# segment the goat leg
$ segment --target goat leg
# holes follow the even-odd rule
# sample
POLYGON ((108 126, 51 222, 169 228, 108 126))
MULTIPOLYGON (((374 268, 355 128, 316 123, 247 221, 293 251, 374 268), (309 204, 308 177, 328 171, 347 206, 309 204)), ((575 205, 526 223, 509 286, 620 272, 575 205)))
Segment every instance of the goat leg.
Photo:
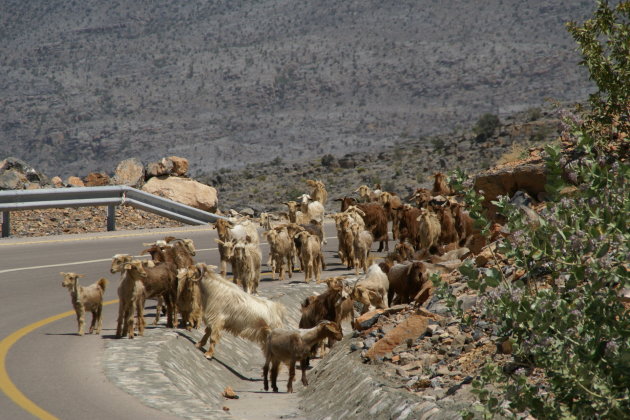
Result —
POLYGON ((295 367, 296 361, 292 360, 289 365, 289 375, 287 387, 287 392, 289 393, 293 393, 293 389, 292 384, 294 380, 295 376, 295 367))
POLYGON ((267 391, 268 391, 269 388, 268 383, 268 376, 270 359, 268 358, 267 358, 264 365, 263 370, 264 386, 264 390, 267 391))
POLYGON ((304 359, 300 361, 300 366, 302 374, 301 379, 302 383, 304 386, 308 386, 308 382, 306 376, 306 372, 307 366, 308 364, 307 359, 304 359))
POLYGON ((96 310, 91 311, 92 317, 91 324, 89 330, 89 334, 92 334, 94 331, 97 319, 97 313, 98 309, 94 309, 96 310))
POLYGON ((78 328, 78 335, 80 336, 84 335, 84 317, 85 317, 83 305, 77 304, 75 307, 76 314, 77 318, 78 328))
POLYGON ((273 392, 275 393, 279 392, 278 390, 277 383, 277 379, 279 368, 279 366, 280 362, 275 360, 273 362, 272 360, 271 375, 271 380, 273 392))

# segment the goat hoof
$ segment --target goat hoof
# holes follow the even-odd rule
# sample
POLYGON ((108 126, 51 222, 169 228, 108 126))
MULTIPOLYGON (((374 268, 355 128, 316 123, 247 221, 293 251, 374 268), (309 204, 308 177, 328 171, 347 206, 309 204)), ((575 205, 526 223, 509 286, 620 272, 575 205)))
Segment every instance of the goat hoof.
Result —
POLYGON ((273 388, 273 392, 276 393, 278 393, 278 391, 279 393, 278 388, 273 388))

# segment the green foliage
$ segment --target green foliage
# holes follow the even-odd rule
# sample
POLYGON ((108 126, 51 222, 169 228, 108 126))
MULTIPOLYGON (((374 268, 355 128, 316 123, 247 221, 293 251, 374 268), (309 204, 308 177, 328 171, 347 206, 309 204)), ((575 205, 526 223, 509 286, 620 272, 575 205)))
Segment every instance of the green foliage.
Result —
POLYGON ((498 116, 494 114, 489 113, 485 113, 478 120, 473 128, 473 131, 476 136, 478 141, 483 141, 487 139, 493 135, 495 131, 500 125, 500 121, 498 116))
MULTIPOLYGON (((502 386, 505 394, 510 396, 509 408, 515 412, 528 411, 536 417, 553 418, 620 418, 630 411, 630 380, 626 372, 630 372, 630 319, 618 296, 618 291, 630 286, 630 277, 625 266, 629 252, 630 236, 627 216, 630 210, 629 166, 624 164, 609 164, 586 156, 575 165, 580 191, 574 198, 564 197, 544 210, 539 224, 535 225, 504 198, 495 203, 509 221, 510 239, 502 244, 499 251, 509 259, 517 269, 525 269, 526 275, 514 282, 505 282, 502 271, 495 268, 481 270, 476 277, 471 267, 462 266, 462 273, 469 277, 468 286, 476 290, 488 300, 484 316, 495 321, 499 327, 499 335, 512 338, 515 343, 515 357, 524 362, 527 368, 542 368, 547 379, 547 388, 543 389, 528 382, 525 370, 511 376, 483 374, 478 385, 481 391, 489 383, 502 386)), ((550 174, 558 174, 562 159, 557 157, 558 151, 548 147, 550 174)), ((551 175, 553 190, 557 192, 563 179, 551 175)), ((501 409, 485 401, 490 413, 499 413, 501 409)))
POLYGON ((566 27, 579 46, 583 59, 580 64, 585 66, 589 71, 590 77, 598 87, 598 91, 590 96, 592 108, 603 111, 598 115, 606 120, 615 115, 623 114, 628 115, 630 90, 630 1, 620 1, 614 8, 610 8, 607 1, 598 1, 598 7, 593 18, 586 21, 581 25, 575 22, 569 22, 566 27))
MULTIPOLYGON (((607 144, 625 138, 612 136, 614 130, 627 130, 627 119, 630 61, 630 2, 621 2, 613 10, 604 2, 600 2, 596 15, 582 26, 572 23, 568 27, 584 53, 584 61, 600 91, 591 97, 592 110, 578 117, 571 115, 564 119, 563 140, 572 144, 569 154, 552 145, 546 148, 548 202, 538 221, 533 221, 504 197, 493 203, 508 220, 509 238, 501 243, 498 250, 513 266, 503 268, 476 269, 471 263, 463 264, 460 270, 470 288, 477 290, 484 303, 482 317, 495 322, 500 336, 509 337, 514 343, 514 358, 523 367, 510 374, 496 365, 488 364, 472 386, 481 403, 465 416, 512 416, 516 413, 528 413, 537 418, 557 419, 562 418, 627 418, 630 407, 630 319, 618 293, 630 287, 628 264, 630 233, 628 218, 630 211, 630 167, 627 162, 605 152, 607 144), (535 368, 542 372, 544 380, 536 381, 529 376, 535 368), (526 273, 520 277, 509 277, 516 272, 526 273), (601 124, 610 121, 607 128, 601 124)), ((466 195, 473 208, 479 204, 474 194, 466 195)))
POLYGON ((479 229, 485 236, 488 233, 491 223, 485 216, 485 212, 482 206, 484 199, 483 195, 474 190, 472 180, 463 170, 458 169, 453 172, 449 173, 449 183, 457 195, 463 196, 466 203, 466 208, 474 222, 474 228, 479 229))

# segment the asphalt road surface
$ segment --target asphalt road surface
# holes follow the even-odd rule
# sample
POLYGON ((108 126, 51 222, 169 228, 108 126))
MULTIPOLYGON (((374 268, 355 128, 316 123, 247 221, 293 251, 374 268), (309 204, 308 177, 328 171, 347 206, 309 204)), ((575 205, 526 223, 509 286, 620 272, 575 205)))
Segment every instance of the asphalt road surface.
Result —
MULTIPOLYGON (((215 241, 217 232, 208 227, 194 227, 31 238, 0 239, 0 358, 0 419, 58 418, 72 420, 97 420, 150 418, 156 420, 177 418, 146 406, 108 381, 104 374, 100 363, 104 348, 104 341, 114 338, 118 304, 114 303, 105 306, 103 312, 103 330, 100 336, 92 335, 78 336, 76 319, 67 289, 61 287, 61 272, 74 272, 85 274, 80 284, 87 285, 104 276, 110 281, 105 294, 105 302, 116 300, 119 274, 112 275, 109 271, 112 256, 118 253, 140 254, 144 243, 161 239, 168 235, 193 239, 198 252, 195 260, 218 265, 219 259, 215 241), (50 318, 69 312, 73 313, 50 322, 50 318)), ((344 271, 334 254, 337 247, 333 224, 327 223, 325 228, 328 244, 324 246, 328 270, 323 277, 344 271)), ((263 264, 267 259, 267 245, 262 244, 263 264)), ((86 331, 92 316, 88 313, 86 317, 86 331)), ((271 282, 262 282, 260 288, 270 287, 271 282)), ((299 272, 293 280, 304 279, 299 272)), ((149 310, 149 319, 153 312, 149 310)))

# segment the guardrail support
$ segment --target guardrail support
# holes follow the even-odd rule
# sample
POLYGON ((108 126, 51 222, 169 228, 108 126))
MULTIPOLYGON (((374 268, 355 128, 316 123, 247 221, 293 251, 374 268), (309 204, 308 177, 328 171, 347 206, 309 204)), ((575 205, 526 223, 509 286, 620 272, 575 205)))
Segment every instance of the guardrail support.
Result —
POLYGON ((10 235, 10 212, 8 211, 3 211, 2 214, 2 230, 1 234, 3 238, 5 237, 9 237, 10 235))
POLYGON ((115 216, 116 218, 115 212, 116 206, 114 205, 108 205, 107 208, 107 231, 114 231, 116 230, 115 223, 115 216))

